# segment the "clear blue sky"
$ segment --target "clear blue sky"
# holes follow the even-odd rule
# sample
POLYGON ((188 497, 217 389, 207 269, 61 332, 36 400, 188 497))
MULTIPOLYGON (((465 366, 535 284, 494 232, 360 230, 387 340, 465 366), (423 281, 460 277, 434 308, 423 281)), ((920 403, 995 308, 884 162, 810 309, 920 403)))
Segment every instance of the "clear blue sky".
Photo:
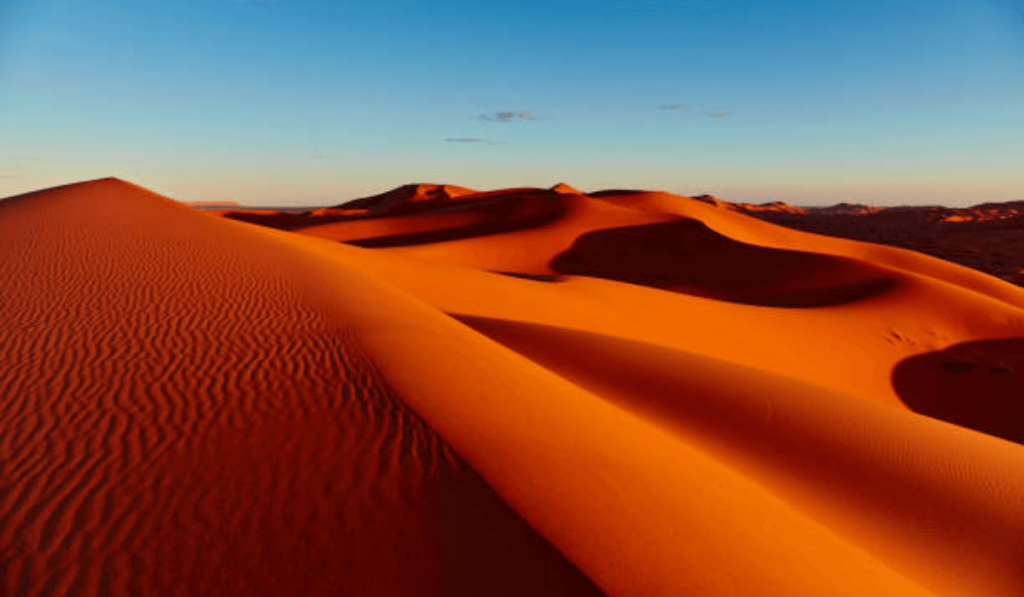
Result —
POLYGON ((963 204, 1024 198, 1024 0, 576 0, 352 2, 333 0, 0 0, 0 196, 96 177, 115 175, 182 200, 233 200, 253 204, 314 204, 349 199, 410 182, 443 182, 484 189, 566 182, 585 190, 614 187, 658 188, 686 194, 710 193, 736 201, 919 203, 963 204))

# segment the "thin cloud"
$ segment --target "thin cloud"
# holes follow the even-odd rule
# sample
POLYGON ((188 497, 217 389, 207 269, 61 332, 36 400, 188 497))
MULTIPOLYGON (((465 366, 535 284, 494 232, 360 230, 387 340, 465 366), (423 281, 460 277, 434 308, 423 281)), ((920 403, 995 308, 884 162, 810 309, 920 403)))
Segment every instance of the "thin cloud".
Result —
POLYGON ((534 120, 536 119, 529 111, 523 110, 518 111, 501 111, 491 114, 482 114, 479 118, 486 121, 499 122, 513 122, 534 120))
POLYGON ((704 112, 708 117, 722 119, 730 117, 730 112, 724 112, 714 111, 709 109, 704 112))
POLYGON ((468 137, 462 137, 460 138, 445 138, 443 142, 451 143, 474 144, 484 144, 493 145, 504 144, 504 142, 498 141, 494 141, 482 138, 468 137))
POLYGON ((691 107, 687 104, 664 104, 657 107, 660 110, 685 110, 691 107))

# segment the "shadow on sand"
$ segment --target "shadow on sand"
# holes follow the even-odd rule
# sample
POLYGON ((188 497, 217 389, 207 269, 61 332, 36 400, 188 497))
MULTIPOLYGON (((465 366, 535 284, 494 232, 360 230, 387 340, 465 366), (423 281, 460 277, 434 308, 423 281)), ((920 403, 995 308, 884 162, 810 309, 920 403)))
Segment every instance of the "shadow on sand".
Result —
POLYGON ((899 363, 893 370, 892 383, 900 399, 915 412, 1015 442, 1024 445, 1024 337, 969 342, 953 345, 944 350, 910 357, 899 363))
POLYGON ((559 273, 597 277, 737 303, 774 307, 799 308, 832 306, 863 300, 888 292, 898 284, 898 278, 890 272, 867 263, 843 257, 757 246, 737 241, 716 232, 694 218, 679 221, 613 228, 591 232, 580 236, 568 250, 558 255, 551 263, 551 268, 559 273))

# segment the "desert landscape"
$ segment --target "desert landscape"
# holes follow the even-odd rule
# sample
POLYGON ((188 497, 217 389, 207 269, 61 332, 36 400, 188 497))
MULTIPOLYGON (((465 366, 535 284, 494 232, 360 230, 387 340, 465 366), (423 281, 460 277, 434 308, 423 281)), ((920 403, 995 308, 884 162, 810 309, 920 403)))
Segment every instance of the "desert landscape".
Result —
POLYGON ((536 0, 343 2, 335 0, 0 0, 0 597, 1024 597, 1024 3, 1019 0, 536 0))
POLYGON ((0 595, 372 595, 845 596, 1018 597, 1024 593, 1024 309, 1019 203, 964 208, 754 205, 652 191, 581 191, 567 184, 482 191, 445 184, 409 184, 381 194, 311 209, 248 208, 220 201, 191 206, 114 177, 10 196, 0 206, 0 595))

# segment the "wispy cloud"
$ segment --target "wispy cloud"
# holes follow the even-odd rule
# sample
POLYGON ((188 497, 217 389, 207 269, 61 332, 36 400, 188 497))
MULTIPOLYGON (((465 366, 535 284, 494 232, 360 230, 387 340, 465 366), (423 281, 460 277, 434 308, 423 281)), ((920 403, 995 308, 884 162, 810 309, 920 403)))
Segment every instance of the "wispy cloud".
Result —
POLYGON ((707 116, 713 118, 722 119, 730 117, 730 113, 722 111, 716 111, 708 109, 704 111, 707 116))
POLYGON ((452 143, 473 144, 484 144, 493 145, 506 144, 502 141, 494 141, 482 138, 468 137, 458 137, 454 138, 445 138, 444 142, 452 143))
POLYGON ((509 122, 528 121, 537 119, 529 111, 523 110, 517 111, 501 111, 491 114, 482 114, 479 118, 483 120, 497 122, 509 122))
POLYGON ((657 107, 660 110, 685 110, 689 108, 689 104, 664 104, 657 107))

